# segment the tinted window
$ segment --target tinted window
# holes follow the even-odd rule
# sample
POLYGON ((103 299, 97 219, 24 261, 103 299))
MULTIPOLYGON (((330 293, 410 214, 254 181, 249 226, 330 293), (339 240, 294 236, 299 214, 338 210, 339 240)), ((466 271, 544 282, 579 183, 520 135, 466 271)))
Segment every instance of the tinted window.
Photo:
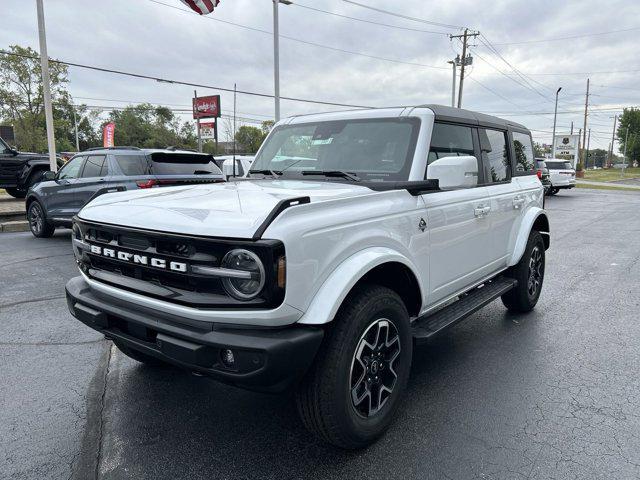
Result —
POLYGON ((550 169, 558 170, 571 169, 573 168, 570 162, 560 161, 546 161, 546 166, 550 169))
POLYGON ((221 171, 214 162, 214 158, 210 155, 194 154, 157 152, 150 155, 152 173, 156 175, 182 175, 221 174, 221 171))
POLYGON ((419 120, 414 118, 386 118, 380 119, 329 121, 277 127, 266 141, 251 168, 253 170, 265 170, 284 171, 286 176, 304 171, 329 171, 338 170, 356 173, 360 177, 369 181, 384 181, 407 180, 419 128, 419 120))
POLYGON ((492 183, 506 181, 510 178, 508 173, 509 167, 509 159, 507 149, 506 133, 498 130, 479 129, 483 166, 485 170, 485 178, 487 183, 492 183))
POLYGON ((435 123, 433 129, 431 141, 431 145, 428 158, 428 163, 432 163, 436 159, 445 157, 475 155, 473 143, 473 136, 472 128, 463 126, 435 123))
POLYGON ((79 156, 72 159, 60 170, 58 175, 58 179, 73 179, 78 178, 81 167, 84 161, 85 157, 79 156))
POLYGON ((106 157, 103 155, 98 156, 90 156, 88 157, 82 172, 82 178, 88 178, 101 177, 106 175, 106 166, 105 161, 106 157))
POLYGON ((532 142, 530 135, 517 132, 513 132, 513 139, 515 154, 515 166, 516 172, 529 172, 535 170, 534 152, 532 142))
POLYGON ((117 163, 124 175, 128 176, 149 175, 150 173, 148 164, 145 155, 115 155, 114 157, 117 163))

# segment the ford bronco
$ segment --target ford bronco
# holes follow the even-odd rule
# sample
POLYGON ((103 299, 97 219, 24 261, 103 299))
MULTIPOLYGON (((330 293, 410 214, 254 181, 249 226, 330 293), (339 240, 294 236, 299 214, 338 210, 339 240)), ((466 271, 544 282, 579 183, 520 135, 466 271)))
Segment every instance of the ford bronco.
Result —
POLYGON ((292 117, 279 122, 264 141, 246 178, 227 183, 151 189, 104 194, 86 205, 74 219, 72 243, 80 274, 66 285, 69 310, 76 318, 110 338, 125 355, 149 365, 168 363, 243 388, 276 392, 293 387, 302 422, 323 439, 342 448, 361 448, 382 435, 397 411, 409 376, 413 349, 499 297, 512 313, 533 310, 541 291, 550 239, 548 218, 543 208, 543 188, 538 178, 530 132, 521 125, 475 112, 434 105, 413 107, 363 110, 292 117))

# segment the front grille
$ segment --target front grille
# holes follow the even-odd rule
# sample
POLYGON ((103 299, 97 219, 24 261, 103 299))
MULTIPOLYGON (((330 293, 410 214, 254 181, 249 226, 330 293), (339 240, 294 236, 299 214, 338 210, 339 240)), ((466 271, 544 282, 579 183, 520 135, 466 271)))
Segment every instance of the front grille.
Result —
POLYGON ((192 237, 84 222, 78 221, 83 241, 91 246, 114 251, 113 257, 89 251, 83 253, 78 262, 82 271, 92 279, 102 283, 169 302, 199 308, 272 308, 280 304, 284 297, 284 289, 277 289, 276 280, 277 259, 285 253, 281 242, 267 240, 249 241, 192 237), (265 267, 265 288, 259 296, 247 301, 237 300, 227 294, 219 278, 193 273, 193 266, 218 267, 225 254, 233 248, 248 248, 259 256, 265 267), (164 267, 149 264, 152 258, 157 262, 163 262, 164 267), (146 257, 146 265, 141 261, 146 257))

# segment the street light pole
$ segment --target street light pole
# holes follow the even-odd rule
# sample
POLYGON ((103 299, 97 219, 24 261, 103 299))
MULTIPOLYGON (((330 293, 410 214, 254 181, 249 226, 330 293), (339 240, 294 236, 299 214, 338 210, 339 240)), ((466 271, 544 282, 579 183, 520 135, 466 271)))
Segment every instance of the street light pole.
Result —
POLYGON ((551 148, 551 158, 554 158, 555 142, 556 129, 557 113, 558 97, 559 93, 562 89, 562 87, 559 87, 556 92, 555 100, 554 119, 553 130, 553 134, 551 148))
POLYGON ((447 63, 452 64, 452 89, 451 106, 455 108, 456 85, 456 68, 459 63, 460 63, 460 59, 459 54, 455 59, 447 62, 447 63))
POLYGON ((41 65, 41 71, 43 86, 43 90, 45 114, 47 137, 50 165, 50 170, 56 173, 57 169, 54 129, 50 85, 50 77, 48 55, 47 51, 46 38, 43 3, 42 0, 36 0, 39 37, 39 41, 41 65))
POLYGON ((276 122, 280 120, 280 90, 279 67, 279 27, 278 8, 280 3, 287 5, 293 3, 289 0, 272 0, 273 6, 273 29, 274 51, 274 89, 275 111, 275 120, 276 122))

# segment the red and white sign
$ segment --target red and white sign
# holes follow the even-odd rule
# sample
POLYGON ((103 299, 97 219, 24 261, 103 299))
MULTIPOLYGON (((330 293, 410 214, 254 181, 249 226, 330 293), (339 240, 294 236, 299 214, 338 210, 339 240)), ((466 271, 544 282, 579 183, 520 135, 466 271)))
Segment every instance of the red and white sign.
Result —
POLYGON ((220 95, 215 95, 213 96, 198 97, 193 99, 193 119, 208 118, 215 118, 220 117, 220 95))
POLYGON ((216 138, 215 131, 216 127, 216 123, 214 122, 202 122, 200 124, 201 138, 206 139, 214 139, 216 138))
POLYGON ((213 12, 215 7, 219 5, 219 0, 181 0, 182 2, 197 13, 201 15, 209 14, 213 12))
POLYGON ((103 133, 103 146, 106 148, 110 147, 114 147, 114 143, 115 123, 109 123, 104 126, 103 133))

